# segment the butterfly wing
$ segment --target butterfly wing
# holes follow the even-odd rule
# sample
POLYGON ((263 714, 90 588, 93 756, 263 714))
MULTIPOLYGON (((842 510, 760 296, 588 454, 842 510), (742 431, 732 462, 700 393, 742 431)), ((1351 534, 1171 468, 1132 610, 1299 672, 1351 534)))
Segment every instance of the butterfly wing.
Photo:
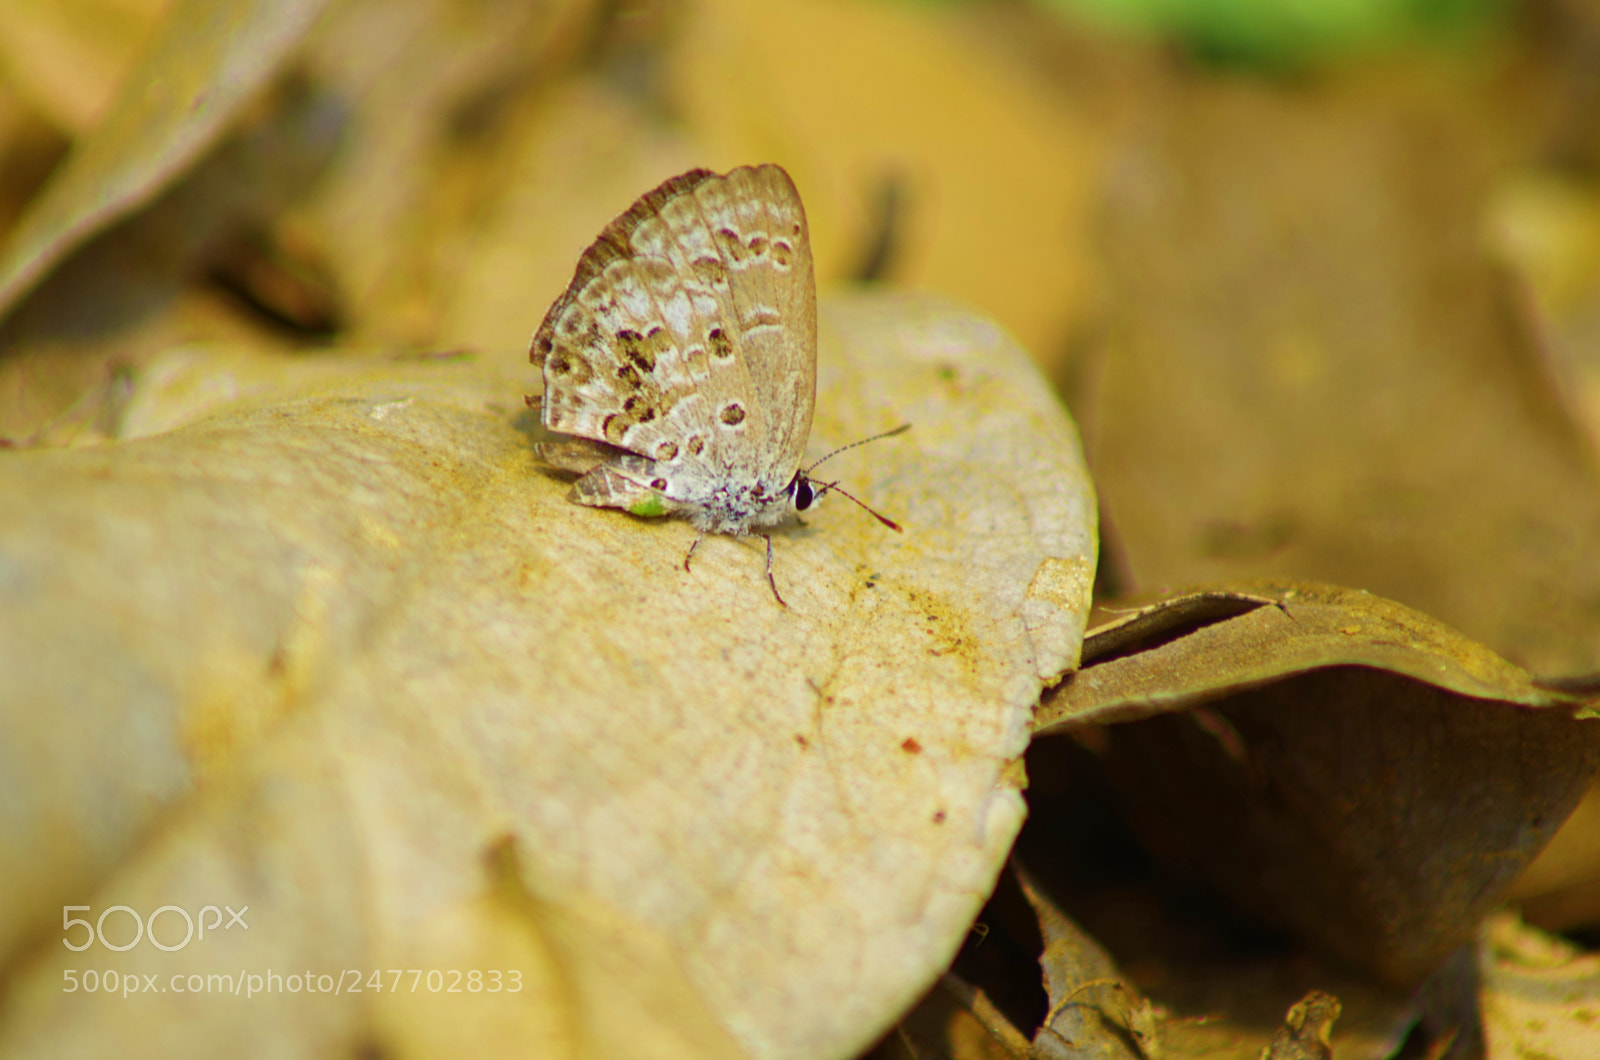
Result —
POLYGON ((616 507, 635 507, 627 485, 664 494, 671 506, 690 507, 719 486, 747 487, 758 482, 780 491, 794 475, 809 434, 815 396, 815 292, 808 229, 797 189, 781 166, 737 168, 723 177, 701 169, 671 179, 638 200, 582 255, 569 288, 551 308, 532 342, 531 361, 542 368, 545 384, 540 416, 548 429, 593 440, 637 456, 610 464, 620 478, 616 507))

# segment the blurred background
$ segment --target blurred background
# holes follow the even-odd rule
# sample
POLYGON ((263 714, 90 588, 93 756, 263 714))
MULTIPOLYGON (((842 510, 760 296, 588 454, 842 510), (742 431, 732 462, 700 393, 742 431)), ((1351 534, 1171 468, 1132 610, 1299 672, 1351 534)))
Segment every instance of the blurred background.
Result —
MULTIPOLYGON (((1101 598, 1274 577, 1322 580, 1371 591, 1431 614, 1554 684, 1583 683, 1600 665, 1600 5, 1590 0, 380 0, 4 0, 0 25, 0 434, 10 446, 91 445, 115 438, 143 366, 172 348, 196 344, 306 357, 378 352, 467 353, 515 364, 585 245, 639 194, 684 169, 776 161, 790 170, 808 206, 820 290, 868 283, 939 291, 993 318, 1029 349, 1081 428, 1102 504, 1101 598)), ((1544 912, 1552 927, 1595 921, 1600 897, 1579 888, 1544 912)))

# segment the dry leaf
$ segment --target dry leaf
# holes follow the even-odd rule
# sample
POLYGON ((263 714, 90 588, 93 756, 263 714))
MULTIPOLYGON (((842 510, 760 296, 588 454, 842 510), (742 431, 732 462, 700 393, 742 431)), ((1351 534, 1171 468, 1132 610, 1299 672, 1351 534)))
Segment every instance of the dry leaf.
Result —
POLYGON ((1331 995, 1314 991, 1293 1006, 1285 1017, 1285 1026, 1277 1031, 1271 1044, 1262 1051, 1260 1060, 1332 1060, 1334 1054, 1331 1039, 1332 1029, 1341 1012, 1340 1001, 1331 995))
MULTIPOLYGON (((466 361, 355 361, 253 372, 219 361, 209 375, 234 381, 186 404, 194 422, 164 434, 85 450, 13 452, 1 460, 5 594, 0 646, 9 683, 0 742, 12 797, 0 877, 10 987, 0 1051, 16 1056, 119 1053, 132 1033, 121 998, 61 991, 64 970, 91 966, 168 982, 173 974, 376 971, 439 968, 524 968, 529 995, 452 1006, 420 995, 264 994, 247 1005, 167 991, 139 999, 138 1030, 151 1053, 212 1055, 247 1038, 260 1052, 371 1048, 417 1055, 458 1055, 452 1035, 576 1043, 565 1055, 688 1055, 723 1032, 754 1056, 845 1056, 871 1042, 942 971, 991 885, 1022 817, 1017 766, 1039 690, 1075 662, 1093 569, 1093 504, 1070 427, 1021 353, 992 326, 925 299, 874 297, 825 303, 814 450, 910 420, 910 434, 840 456, 837 472, 850 488, 907 526, 896 536, 848 505, 831 503, 777 539, 777 575, 790 608, 773 604, 759 546, 713 537, 682 570, 692 528, 572 505, 563 482, 532 470, 518 378, 466 361), (57 945, 62 905, 91 907, 250 906, 249 925, 171 954, 147 945, 80 956, 57 945)), ((208 376, 191 366, 164 376, 176 394, 208 376)))
POLYGON ((1313 583, 1255 582, 1232 588, 1181 593, 1141 608, 1106 609, 1111 620, 1097 625, 1085 646, 1084 669, 1044 702, 1035 722, 1040 732, 1147 717, 1170 709, 1256 688, 1295 674, 1333 667, 1370 667, 1404 675, 1464 696, 1534 707, 1577 707, 1588 701, 1582 689, 1570 693, 1540 681, 1456 631, 1420 613, 1367 592, 1313 583))
POLYGON ((1490 918, 1484 927, 1480 953, 1480 966, 1483 979, 1483 1021, 1490 1057, 1539 1057, 1545 1060, 1585 1060, 1600 1052, 1600 957, 1586 953, 1568 941, 1520 924, 1515 914, 1502 913, 1490 918))
POLYGON ((1044 947, 1040 959, 1050 1006, 1033 1039, 1032 1058, 1042 1060, 1161 1060, 1160 1027, 1148 1000, 1121 976, 1111 956, 1040 891, 1024 871, 1017 871, 1019 887, 1037 917, 1044 947))
POLYGON ((0 261, 0 317, 65 255, 99 229, 150 200, 213 144, 242 105, 261 89, 324 6, 324 0, 303 0, 266 4, 187 0, 174 5, 102 120, 77 143, 70 158, 12 232, 0 261))
MULTIPOLYGON (((81 160, 59 172, 14 237, 12 266, 27 272, 32 294, 13 306, 0 337, 0 433, 25 440, 61 436, 54 418, 114 374, 174 345, 199 341, 282 349, 327 341, 334 326, 348 345, 431 344, 462 285, 485 279, 462 262, 476 261, 486 206, 521 176, 502 165, 503 144, 520 144, 528 120, 507 121, 500 111, 521 115, 540 84, 528 70, 556 71, 587 0, 485 7, 442 0, 343 0, 318 20, 249 21, 225 4, 200 22, 177 10, 155 55, 181 49, 183 62, 159 64, 129 80, 131 119, 113 114, 83 147, 99 169, 84 177, 81 160), (250 47, 261 68, 231 64, 226 53, 193 38, 227 26, 230 46, 250 47), (228 102, 226 115, 193 106, 193 98, 228 102), (283 283, 313 277, 303 291, 283 283), (259 83, 235 84, 246 73, 259 83)), ((520 292, 515 307, 443 341, 492 347, 512 364, 548 295, 528 283, 531 262, 548 246, 570 266, 576 251, 527 228, 502 233, 523 259, 490 275, 520 292)), ((614 211, 640 189, 635 184, 607 205, 614 211)))
POLYGON ((1246 910, 1399 987, 1414 987, 1451 951, 1474 936, 1481 920, 1569 813, 1596 770, 1600 728, 1572 716, 1582 698, 1542 686, 1491 653, 1418 613, 1366 594, 1319 585, 1262 585, 1226 596, 1197 621, 1193 599, 1169 609, 1180 617, 1164 624, 1165 604, 1123 619, 1086 640, 1084 667, 1050 696, 1038 715, 1040 732, 1067 731, 1094 723, 1144 717, 1146 721, 1106 729, 1108 762, 1152 846, 1210 883, 1246 910))

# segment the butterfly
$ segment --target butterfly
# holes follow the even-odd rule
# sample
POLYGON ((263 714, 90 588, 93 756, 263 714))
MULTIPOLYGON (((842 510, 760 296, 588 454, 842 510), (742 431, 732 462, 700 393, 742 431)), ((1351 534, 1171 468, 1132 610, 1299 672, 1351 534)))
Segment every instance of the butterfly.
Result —
POLYGON ((798 190, 783 167, 767 164, 737 168, 722 175, 700 168, 665 181, 611 222, 579 259, 571 283, 550 308, 532 341, 529 360, 542 371, 545 392, 537 400, 543 427, 573 440, 535 444, 535 458, 550 468, 579 474, 571 496, 580 504, 621 509, 640 516, 682 515, 700 532, 684 561, 685 569, 705 534, 757 535, 766 539, 768 584, 782 605, 772 570, 772 539, 765 530, 812 506, 838 483, 817 484, 800 465, 815 405, 817 324, 815 285, 807 222, 798 190))

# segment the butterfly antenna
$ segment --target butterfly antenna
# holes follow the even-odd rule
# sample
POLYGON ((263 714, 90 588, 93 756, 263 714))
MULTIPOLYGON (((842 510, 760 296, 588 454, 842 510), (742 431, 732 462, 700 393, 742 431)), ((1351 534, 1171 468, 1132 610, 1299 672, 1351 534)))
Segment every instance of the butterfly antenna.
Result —
MULTIPOLYGON (((871 442, 895 436, 903 433, 911 428, 911 423, 905 423, 898 427, 886 432, 863 439, 838 448, 816 461, 804 470, 804 474, 809 477, 813 469, 835 456, 843 452, 871 442)), ((836 488, 835 484, 825 488, 836 488)), ((843 490, 838 490, 847 497, 843 490)), ((863 503, 862 507, 867 508, 863 503)), ((856 500, 853 497, 849 499, 856 500)))
MULTIPOLYGON (((815 494, 818 499, 829 491, 837 492, 853 502, 891 529, 897 532, 902 532, 903 528, 898 524, 879 513, 840 487, 837 482, 824 484, 815 494)), ((896 433, 909 427, 908 425, 889 433, 896 433)))

